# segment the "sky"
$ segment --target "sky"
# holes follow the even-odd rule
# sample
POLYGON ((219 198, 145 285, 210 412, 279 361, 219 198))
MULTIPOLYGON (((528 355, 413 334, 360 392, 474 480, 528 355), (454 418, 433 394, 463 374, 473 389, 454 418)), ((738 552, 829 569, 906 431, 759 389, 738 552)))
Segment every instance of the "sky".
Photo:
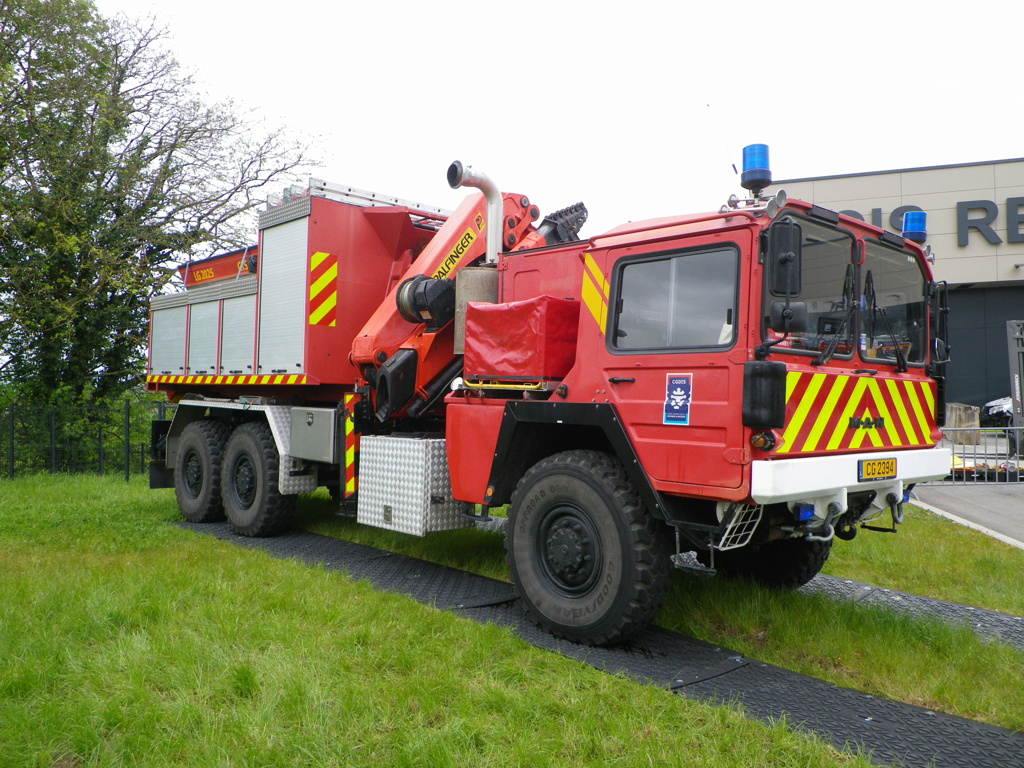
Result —
POLYGON ((1024 94, 1020 86, 1020 37, 1024 3, 1004 1, 948 4, 899 0, 838 3, 604 2, 487 3, 458 0, 344 0, 257 4, 218 0, 93 0, 102 15, 154 18, 168 29, 167 45, 209 104, 230 99, 270 127, 285 126, 320 164, 306 176, 453 209, 468 191, 448 188, 445 173, 453 159, 488 174, 501 190, 526 195, 546 213, 583 200, 591 214, 582 235, 595 235, 626 221, 718 209, 730 194, 743 192, 732 166, 741 167, 743 145, 767 143, 774 179, 787 179, 1024 157, 1024 94))

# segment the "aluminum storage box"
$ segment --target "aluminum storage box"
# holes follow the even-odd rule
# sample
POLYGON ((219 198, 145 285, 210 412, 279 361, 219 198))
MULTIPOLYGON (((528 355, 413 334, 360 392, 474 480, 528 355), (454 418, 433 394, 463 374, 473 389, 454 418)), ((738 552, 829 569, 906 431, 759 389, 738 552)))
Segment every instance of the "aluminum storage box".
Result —
POLYGON ((388 436, 362 436, 360 446, 357 521, 363 524, 420 536, 430 532, 470 527, 474 522, 460 514, 468 505, 452 500, 444 439, 430 439, 388 436))

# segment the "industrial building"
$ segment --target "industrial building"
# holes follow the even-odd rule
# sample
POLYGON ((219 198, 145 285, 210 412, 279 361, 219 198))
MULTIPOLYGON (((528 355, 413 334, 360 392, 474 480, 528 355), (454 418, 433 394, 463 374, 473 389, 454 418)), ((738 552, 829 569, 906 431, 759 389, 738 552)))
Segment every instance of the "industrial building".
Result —
POLYGON ((950 292, 949 343, 952 359, 947 368, 947 401, 978 405, 1012 393, 1006 322, 1024 320, 1024 158, 777 181, 772 186, 796 197, 900 233, 903 213, 912 210, 925 210, 935 279, 948 282, 950 292))

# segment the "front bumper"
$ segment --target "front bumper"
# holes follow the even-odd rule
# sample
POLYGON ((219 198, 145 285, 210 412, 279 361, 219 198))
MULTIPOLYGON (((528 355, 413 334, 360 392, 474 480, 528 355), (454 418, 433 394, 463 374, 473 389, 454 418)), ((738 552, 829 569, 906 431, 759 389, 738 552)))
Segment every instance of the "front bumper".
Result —
POLYGON ((837 503, 843 511, 847 508, 847 494, 865 491, 876 491, 880 500, 891 494, 902 501, 905 486, 923 481, 940 479, 949 474, 951 465, 951 450, 944 448, 927 448, 775 460, 753 461, 751 472, 751 496, 757 504, 790 503, 814 503, 816 517, 825 518, 829 503, 837 503), (864 460, 896 458, 896 477, 882 480, 858 481, 858 462, 864 460))

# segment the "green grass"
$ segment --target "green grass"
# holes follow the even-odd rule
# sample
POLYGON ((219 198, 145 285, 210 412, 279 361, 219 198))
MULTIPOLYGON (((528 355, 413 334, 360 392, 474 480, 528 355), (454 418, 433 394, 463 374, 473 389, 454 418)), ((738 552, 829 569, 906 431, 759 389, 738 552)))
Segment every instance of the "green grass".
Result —
MULTIPOLYGON (((1024 732, 1024 653, 1007 645, 981 640, 969 627, 903 615, 884 607, 861 605, 820 596, 765 589, 752 584, 677 572, 659 625, 804 674, 874 694, 1024 732)), ((908 508, 904 524, 897 535, 861 532, 853 542, 837 541, 824 572, 889 588, 1024 615, 1024 552, 915 507, 908 508)), ((473 530, 438 533, 421 539, 365 527, 336 517, 327 498, 313 496, 304 502, 298 522, 308 529, 507 580, 502 537, 473 530)))
MULTIPOLYGON (((711 708, 531 647, 501 628, 480 625, 349 580, 340 574, 272 558, 166 524, 177 517, 172 494, 114 480, 62 476, 0 483, 0 767, 77 768, 88 766, 526 766, 688 765, 703 766, 867 766, 865 762, 777 724, 762 725, 729 708, 711 708)), ((476 545, 471 537, 450 548, 448 557, 461 558, 476 545)))
POLYGON ((919 508, 908 505, 904 523, 896 535, 864 532, 851 542, 839 542, 823 572, 878 586, 1023 616, 1024 610, 1024 551, 919 508))

